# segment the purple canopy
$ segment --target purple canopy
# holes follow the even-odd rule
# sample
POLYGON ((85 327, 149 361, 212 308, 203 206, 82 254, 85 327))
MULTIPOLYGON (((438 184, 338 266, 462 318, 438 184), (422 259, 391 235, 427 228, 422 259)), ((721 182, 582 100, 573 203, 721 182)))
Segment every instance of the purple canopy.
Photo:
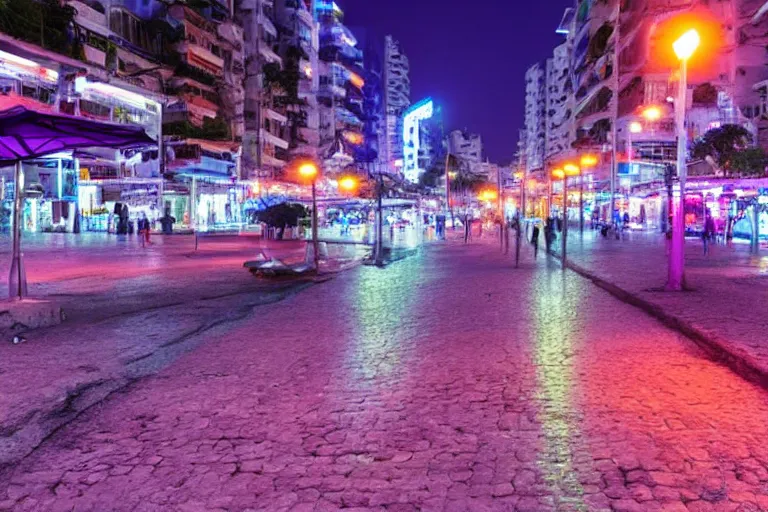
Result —
POLYGON ((0 112, 0 161, 7 163, 34 158, 62 151, 87 147, 133 148, 157 144, 140 126, 102 122, 66 115, 34 111, 22 106, 18 106, 0 112))

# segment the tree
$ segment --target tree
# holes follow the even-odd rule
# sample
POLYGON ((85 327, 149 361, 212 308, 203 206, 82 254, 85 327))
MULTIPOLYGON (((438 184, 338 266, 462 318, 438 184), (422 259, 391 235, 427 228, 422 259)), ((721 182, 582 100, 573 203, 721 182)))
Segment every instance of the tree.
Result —
POLYGON ((307 209, 302 205, 295 203, 281 203, 269 207, 259 214, 259 220, 271 227, 279 228, 277 238, 281 240, 283 237, 284 231, 286 227, 295 227, 299 224, 299 219, 306 217, 308 213, 307 209))
POLYGON ((691 153, 694 158, 705 160, 709 157, 713 160, 718 170, 722 170, 726 175, 733 170, 733 159, 739 153, 747 150, 752 142, 752 135, 747 129, 740 125, 726 124, 721 127, 710 130, 694 142, 691 153))
POLYGON ((429 169, 424 172, 419 178, 419 185, 424 188, 437 188, 440 177, 444 176, 445 172, 444 166, 438 163, 437 163, 429 169))
POLYGON ((764 150, 758 146, 754 148, 749 148, 736 152, 733 156, 730 163, 730 167, 732 171, 737 172, 742 176, 765 176, 768 163, 768 156, 764 150))

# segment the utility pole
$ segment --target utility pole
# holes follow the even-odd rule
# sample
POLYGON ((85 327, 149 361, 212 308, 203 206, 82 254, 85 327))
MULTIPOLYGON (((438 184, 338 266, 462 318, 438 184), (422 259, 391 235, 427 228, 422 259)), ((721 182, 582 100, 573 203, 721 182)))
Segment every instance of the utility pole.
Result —
POLYGON ((504 209, 504 195, 502 182, 502 178, 501 167, 497 167, 498 203, 498 211, 500 222, 499 227, 500 225, 499 233, 500 251, 503 251, 504 245, 505 220, 504 209))
POLYGON ((375 249, 376 256, 375 257, 375 264, 378 266, 383 266, 383 198, 382 200, 384 186, 383 185, 383 174, 380 169, 378 174, 377 187, 377 219, 375 249))
POLYGON ((617 0, 616 17, 614 32, 614 46, 612 66, 613 80, 613 92, 611 104, 611 153, 610 186, 610 209, 607 221, 612 225, 614 218, 617 171, 617 147, 618 139, 617 128, 619 104, 620 75, 619 70, 619 66, 621 47, 620 31, 621 19, 621 0, 617 0))

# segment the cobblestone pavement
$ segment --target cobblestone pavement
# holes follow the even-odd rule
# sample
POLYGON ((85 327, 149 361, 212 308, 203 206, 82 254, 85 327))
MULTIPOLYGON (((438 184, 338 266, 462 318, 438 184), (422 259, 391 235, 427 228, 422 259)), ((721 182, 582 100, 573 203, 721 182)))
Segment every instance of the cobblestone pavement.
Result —
MULTIPOLYGON (((569 248, 569 258, 583 268, 683 320, 760 369, 768 376, 768 316, 758 313, 768 293, 768 253, 764 248, 759 256, 750 255, 748 243, 735 243, 730 247, 723 245, 712 245, 710 255, 704 256, 701 239, 688 239, 686 245, 686 279, 691 290, 681 294, 658 291, 664 286, 667 276, 667 255, 663 236, 655 233, 635 233, 623 240, 606 239, 588 230, 583 240, 572 227, 569 248)), ((559 251, 560 247, 557 243, 554 248, 559 251)))
POLYGON ((384 270, 364 266, 292 298, 260 309, 260 316, 208 342, 159 374, 89 411, 50 438, 38 451, 0 478, 0 509, 19 511, 177 511, 470 510, 743 511, 768 510, 768 394, 704 358, 693 345, 570 272, 563 275, 552 261, 525 262, 519 271, 490 244, 440 244, 384 270))
MULTIPOLYGON (((201 343, 214 331, 220 335, 236 322, 252 313, 254 306, 276 301, 307 286, 299 282, 275 282, 256 279, 241 265, 264 248, 269 254, 289 261, 303 258, 304 242, 263 242, 251 237, 218 237, 201 240, 196 252, 192 236, 154 237, 154 244, 144 249, 134 236, 126 239, 96 234, 71 235, 51 234, 30 237, 24 242, 31 294, 58 300, 69 318, 61 326, 26 333, 27 343, 13 346, 8 338, 0 338, 0 409, 0 466, 29 452, 45 436, 106 394, 120 388, 133 379, 155 373, 201 343)), ((0 290, 7 275, 8 255, 0 252, 0 290)))

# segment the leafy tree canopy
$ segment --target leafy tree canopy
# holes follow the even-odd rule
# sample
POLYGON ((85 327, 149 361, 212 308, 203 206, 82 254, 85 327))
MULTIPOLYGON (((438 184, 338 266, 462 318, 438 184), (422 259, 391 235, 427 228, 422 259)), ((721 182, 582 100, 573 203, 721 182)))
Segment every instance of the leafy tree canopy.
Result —
MULTIPOLYGON (((711 157, 719 169, 723 170, 725 174, 737 170, 733 166, 736 155, 748 149, 752 141, 752 134, 743 126, 732 124, 727 124, 708 131, 694 143, 691 153, 694 158, 703 159, 711 157)), ((739 157, 739 164, 742 165, 746 162, 744 158, 739 157)), ((750 153, 753 157, 756 153, 750 153)))
POLYGON ((307 210, 303 205, 295 203, 281 203, 269 207, 259 214, 259 220, 265 223, 269 226, 278 228, 293 227, 297 226, 300 219, 306 217, 308 214, 307 210))

